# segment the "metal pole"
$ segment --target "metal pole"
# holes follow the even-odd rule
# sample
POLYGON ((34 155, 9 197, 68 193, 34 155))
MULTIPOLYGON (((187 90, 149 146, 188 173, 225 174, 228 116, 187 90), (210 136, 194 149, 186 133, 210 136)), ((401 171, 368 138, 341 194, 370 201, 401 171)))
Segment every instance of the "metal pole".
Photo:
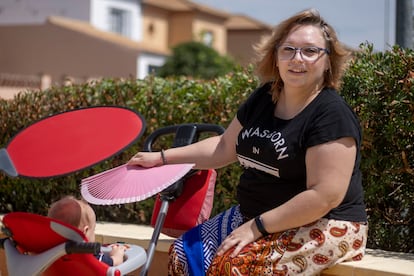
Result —
POLYGON ((400 45, 403 48, 413 48, 413 0, 396 0, 396 44, 400 45))
POLYGON ((169 205, 169 201, 167 200, 162 200, 161 206, 159 211, 151 240, 148 247, 147 254, 147 260, 142 270, 141 271, 140 276, 145 276, 147 275, 154 256, 156 250, 156 246, 167 214, 169 205))
POLYGON ((389 37, 390 25, 390 0, 385 0, 384 3, 384 50, 388 48, 390 45, 390 40, 389 42, 390 35, 389 37))

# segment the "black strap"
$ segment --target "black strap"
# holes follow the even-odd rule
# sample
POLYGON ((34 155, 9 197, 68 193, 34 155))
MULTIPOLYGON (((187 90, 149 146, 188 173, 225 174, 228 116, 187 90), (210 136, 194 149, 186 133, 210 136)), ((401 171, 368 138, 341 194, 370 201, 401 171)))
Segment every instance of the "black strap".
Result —
POLYGON ((268 233, 264 227, 262 220, 260 216, 256 216, 255 218, 255 222, 258 229, 260 233, 264 236, 266 236, 270 234, 271 233, 268 233))

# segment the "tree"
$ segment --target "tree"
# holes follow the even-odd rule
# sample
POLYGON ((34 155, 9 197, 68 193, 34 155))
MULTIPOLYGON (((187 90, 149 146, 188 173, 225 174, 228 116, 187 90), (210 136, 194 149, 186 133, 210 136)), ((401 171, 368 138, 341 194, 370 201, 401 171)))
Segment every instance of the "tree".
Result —
POLYGON ((199 42, 186 42, 178 45, 172 49, 173 53, 167 60, 165 64, 160 69, 157 75, 162 77, 173 76, 190 76, 196 78, 211 79, 229 72, 236 66, 233 60, 226 56, 222 56, 215 50, 199 42))

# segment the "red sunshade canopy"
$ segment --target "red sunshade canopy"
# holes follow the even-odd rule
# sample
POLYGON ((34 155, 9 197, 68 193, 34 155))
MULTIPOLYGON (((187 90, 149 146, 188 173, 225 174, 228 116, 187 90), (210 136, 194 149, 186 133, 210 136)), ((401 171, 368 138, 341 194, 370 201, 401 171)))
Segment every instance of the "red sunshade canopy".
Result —
POLYGON ((0 169, 12 176, 21 176, 37 178, 55 177, 75 172, 94 165, 120 152, 129 146, 139 138, 145 129, 145 122, 140 114, 127 108, 110 106, 98 106, 79 109, 68 111, 47 117, 25 128, 12 138, 7 147, 0 150, 0 169))

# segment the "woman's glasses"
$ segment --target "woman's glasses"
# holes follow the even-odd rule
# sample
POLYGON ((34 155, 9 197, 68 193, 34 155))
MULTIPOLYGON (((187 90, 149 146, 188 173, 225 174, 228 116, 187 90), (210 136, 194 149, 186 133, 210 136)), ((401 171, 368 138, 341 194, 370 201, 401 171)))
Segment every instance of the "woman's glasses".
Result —
POLYGON ((278 57, 282 60, 289 60, 293 59, 298 51, 299 51, 301 57, 304 61, 313 62, 317 60, 319 58, 324 54, 330 54, 330 51, 327 49, 314 46, 308 46, 300 48, 295 47, 288 45, 282 45, 277 48, 278 52, 278 57))

